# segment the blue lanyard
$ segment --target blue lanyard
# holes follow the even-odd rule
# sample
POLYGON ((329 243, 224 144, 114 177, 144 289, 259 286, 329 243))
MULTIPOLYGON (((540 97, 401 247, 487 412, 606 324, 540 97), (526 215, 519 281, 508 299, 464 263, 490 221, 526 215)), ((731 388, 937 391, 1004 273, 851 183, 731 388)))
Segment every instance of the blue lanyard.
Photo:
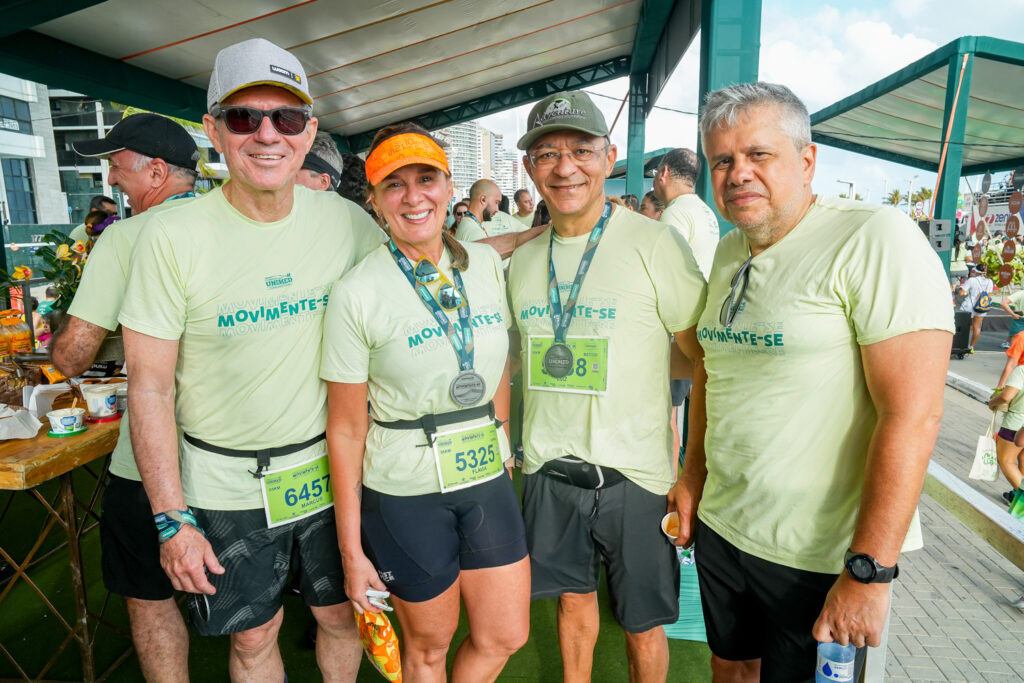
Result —
POLYGON ((174 200, 188 198, 192 198, 196 196, 195 192, 190 190, 185 192, 174 195, 166 199, 161 203, 166 203, 174 200))
POLYGON ((458 308, 458 315, 460 332, 455 330, 448 317, 438 304, 429 290, 415 279, 413 266, 409 260, 396 246, 392 239, 388 239, 388 247, 395 261, 423 302, 438 323, 446 332, 448 338, 457 355, 461 370, 472 370, 474 363, 474 343, 469 302, 464 284, 458 269, 453 266, 452 271, 455 286, 463 297, 464 305, 458 308))
POLYGON ((611 213, 611 203, 606 203, 600 219, 590 234, 587 245, 581 258, 573 284, 563 313, 556 274, 552 255, 555 231, 552 226, 549 244, 549 289, 550 315, 556 343, 564 343, 566 335, 574 314, 577 299, 587 272, 592 262, 604 231, 606 222, 611 213))

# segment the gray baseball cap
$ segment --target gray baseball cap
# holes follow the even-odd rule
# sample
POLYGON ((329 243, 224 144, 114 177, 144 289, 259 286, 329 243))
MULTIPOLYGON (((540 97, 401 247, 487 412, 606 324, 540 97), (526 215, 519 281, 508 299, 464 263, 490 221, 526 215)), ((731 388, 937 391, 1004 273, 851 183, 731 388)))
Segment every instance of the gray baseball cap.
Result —
POLYGON ((285 88, 297 96, 306 104, 312 104, 304 69, 296 57, 282 48, 262 38, 254 38, 224 48, 217 55, 208 88, 207 102, 209 111, 236 92, 248 87, 267 85, 285 88))
POLYGON ((526 150, 545 134, 561 130, 575 130, 596 136, 608 136, 608 128, 603 114, 594 104, 588 95, 582 91, 569 91, 556 93, 537 103, 530 111, 527 121, 527 132, 518 140, 517 147, 521 150, 526 150))

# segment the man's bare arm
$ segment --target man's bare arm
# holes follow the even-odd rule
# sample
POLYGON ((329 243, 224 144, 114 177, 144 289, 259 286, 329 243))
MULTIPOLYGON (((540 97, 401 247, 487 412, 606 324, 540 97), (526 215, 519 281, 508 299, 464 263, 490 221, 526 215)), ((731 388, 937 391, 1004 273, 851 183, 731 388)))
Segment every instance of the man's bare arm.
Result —
POLYGON ((522 232, 507 233, 502 235, 477 240, 477 243, 487 244, 497 251, 503 259, 511 256, 515 249, 539 235, 547 229, 548 225, 544 225, 531 228, 522 232))
POLYGON ((59 371, 67 377, 76 377, 89 369, 99 349, 108 333, 107 329, 73 316, 68 315, 64 324, 52 340, 50 346, 51 359, 59 371))
MULTIPOLYGON (((860 348, 866 382, 879 417, 868 448, 863 489, 851 550, 872 555, 883 567, 896 564, 921 492, 928 464, 941 422, 946 374, 952 339, 948 331, 924 330, 905 334, 860 348)), ((820 641, 852 642, 856 646, 878 646, 889 607, 889 586, 885 584, 861 584, 843 571, 829 593, 824 607, 812 630, 813 636, 820 641)))
MULTIPOLYGON (((157 338, 123 327, 127 363, 131 369, 131 389, 129 393, 130 426, 132 445, 136 461, 153 513, 186 509, 179 468, 178 439, 174 413, 174 379, 179 342, 157 338)), ((217 574, 224 572, 203 533, 183 523, 178 533, 160 546, 161 564, 176 589, 188 592, 213 594, 215 590, 206 577, 205 568, 217 574)))
POLYGON ((697 339, 696 326, 674 333, 676 345, 692 367, 692 384, 690 392, 687 441, 683 468, 674 486, 669 493, 668 509, 678 511, 681 529, 675 543, 683 547, 691 545, 697 518, 697 510, 702 494, 707 474, 705 447, 705 438, 707 423, 705 392, 707 378, 704 366, 704 352, 697 339))

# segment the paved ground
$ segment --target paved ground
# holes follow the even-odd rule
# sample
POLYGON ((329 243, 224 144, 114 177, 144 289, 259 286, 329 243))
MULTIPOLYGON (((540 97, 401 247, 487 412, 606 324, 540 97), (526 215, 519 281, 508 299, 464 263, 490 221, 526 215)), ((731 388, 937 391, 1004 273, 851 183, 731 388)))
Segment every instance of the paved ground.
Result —
MULTIPOLYGON (((911 681, 1024 681, 1024 613, 1007 604, 1024 592, 1024 573, 995 551, 990 546, 929 497, 924 496, 920 508, 925 537, 925 549, 901 556, 901 577, 894 585, 894 602, 886 667, 886 680, 911 681)), ((990 415, 985 405, 947 386, 943 423, 933 459, 994 502, 1002 506, 1000 493, 1010 487, 1002 480, 992 483, 967 480, 977 438, 985 429, 990 415)), ((962 361, 952 360, 949 370, 982 385, 993 387, 1006 359, 998 346, 1004 335, 984 332, 976 352, 962 361)))

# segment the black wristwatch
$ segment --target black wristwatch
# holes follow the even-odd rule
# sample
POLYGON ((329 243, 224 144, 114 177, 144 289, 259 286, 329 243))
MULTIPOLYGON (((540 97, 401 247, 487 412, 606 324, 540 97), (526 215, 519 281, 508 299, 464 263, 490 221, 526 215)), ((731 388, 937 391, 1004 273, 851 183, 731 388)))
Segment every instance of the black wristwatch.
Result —
POLYGON ((844 558, 844 567, 850 576, 861 583, 888 583, 899 576, 898 565, 888 567, 882 566, 873 556, 863 553, 855 553, 848 549, 844 558))

